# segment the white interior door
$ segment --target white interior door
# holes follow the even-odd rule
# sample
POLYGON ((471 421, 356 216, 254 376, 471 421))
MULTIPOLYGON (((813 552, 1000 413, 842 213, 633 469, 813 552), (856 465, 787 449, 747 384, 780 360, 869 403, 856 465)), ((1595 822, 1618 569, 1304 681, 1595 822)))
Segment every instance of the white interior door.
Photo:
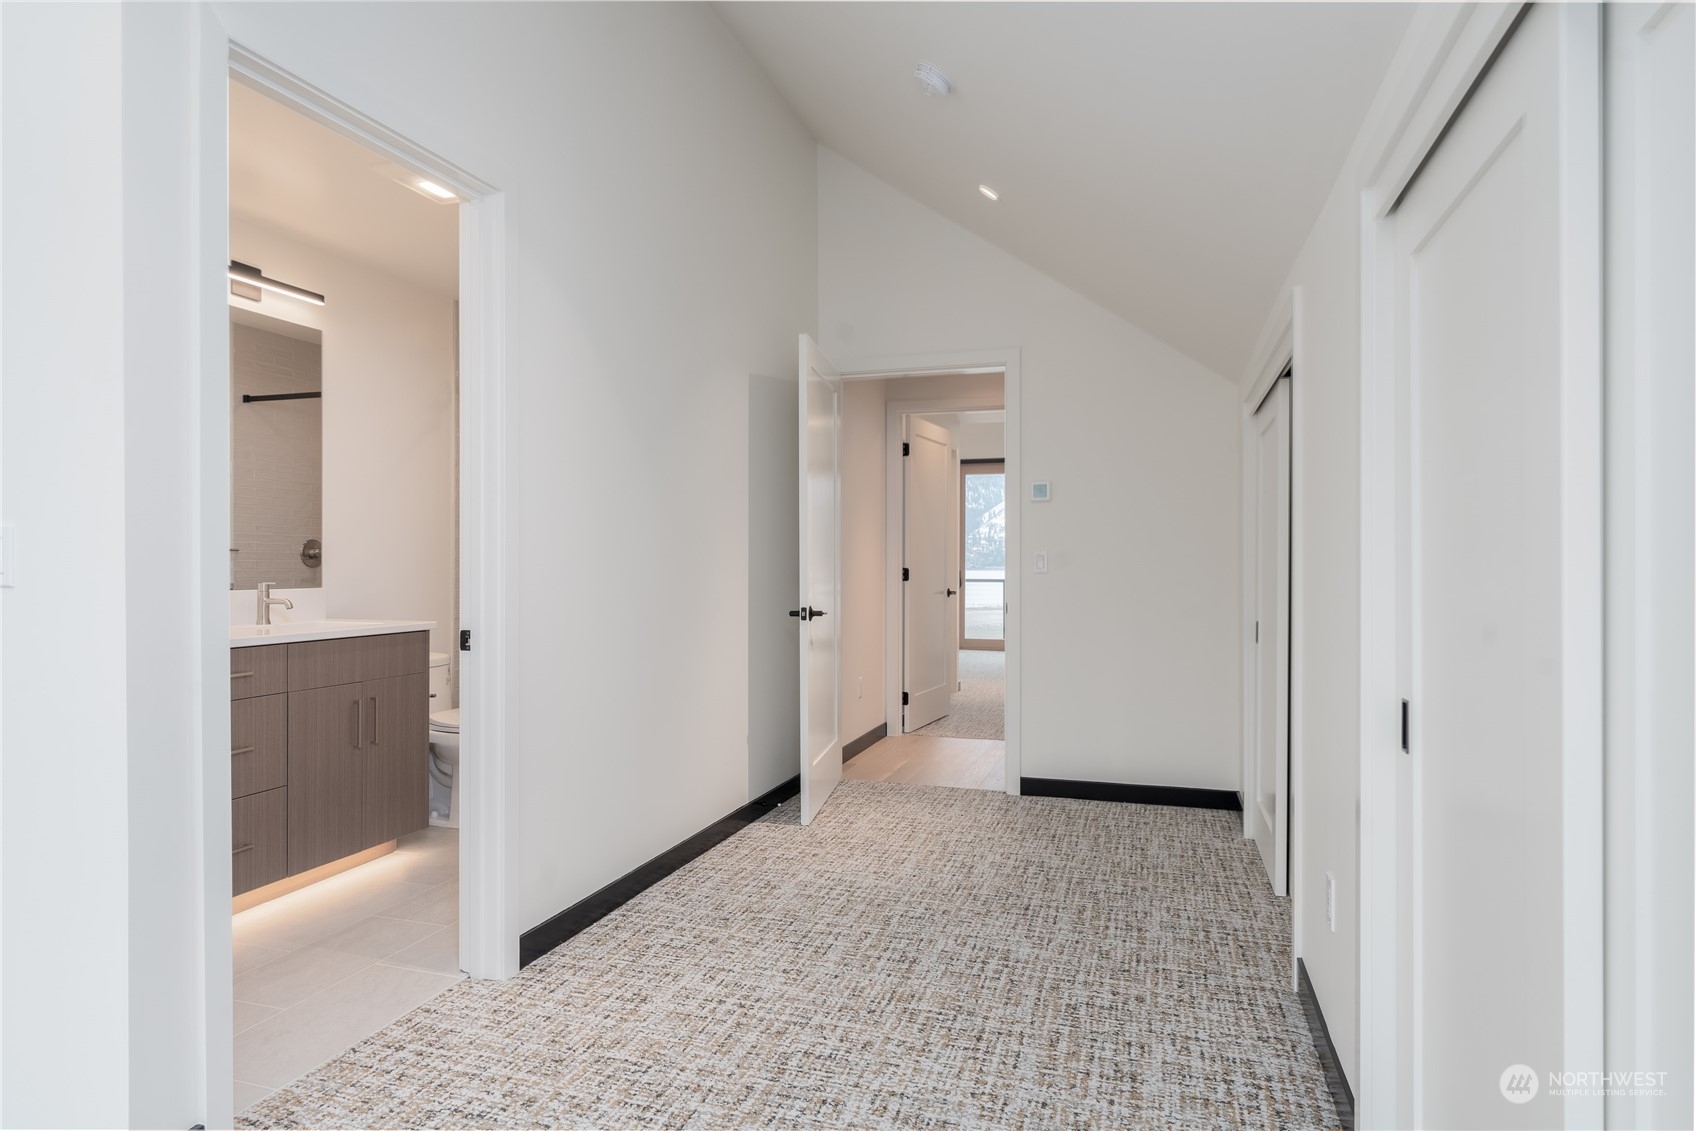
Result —
POLYGON ((1289 821, 1289 713, 1290 473, 1291 465, 1289 380, 1280 378, 1252 419, 1256 463, 1255 684, 1255 735, 1253 779, 1250 786, 1257 819, 1252 823, 1253 835, 1276 895, 1288 895, 1289 821))
POLYGON ((1600 433, 1593 311, 1585 311, 1586 259, 1599 244, 1595 219, 1583 205, 1585 177, 1596 183, 1596 149, 1586 152, 1584 78, 1597 58, 1593 11, 1535 4, 1414 181, 1394 216, 1398 442, 1400 682, 1408 707, 1400 824, 1399 907, 1405 1125, 1437 1128, 1587 1126, 1586 1102, 1549 1095, 1550 1071, 1589 1069, 1584 1044, 1599 1009, 1601 892, 1580 881, 1599 865, 1599 789, 1572 787, 1593 755, 1599 780, 1599 678, 1586 687, 1600 623, 1599 526, 1596 439, 1600 433))
POLYGON ((911 732, 948 714, 955 677, 958 586, 956 501, 957 496, 955 439, 949 429, 923 418, 909 416, 906 429, 904 548, 904 691, 903 732, 911 732))
POLYGON ((840 378, 809 335, 801 335, 799 365, 799 608, 789 614, 799 620, 801 822, 809 825, 841 778, 842 760, 839 713, 840 619, 839 541, 840 521, 840 378))

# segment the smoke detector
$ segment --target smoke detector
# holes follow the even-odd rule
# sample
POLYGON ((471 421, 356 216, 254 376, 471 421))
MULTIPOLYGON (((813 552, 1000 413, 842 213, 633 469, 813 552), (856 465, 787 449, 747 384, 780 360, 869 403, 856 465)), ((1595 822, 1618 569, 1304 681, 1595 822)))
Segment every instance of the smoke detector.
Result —
POLYGON ((943 72, 932 63, 921 60, 914 71, 914 76, 918 81, 925 96, 947 96, 953 91, 953 84, 943 72))

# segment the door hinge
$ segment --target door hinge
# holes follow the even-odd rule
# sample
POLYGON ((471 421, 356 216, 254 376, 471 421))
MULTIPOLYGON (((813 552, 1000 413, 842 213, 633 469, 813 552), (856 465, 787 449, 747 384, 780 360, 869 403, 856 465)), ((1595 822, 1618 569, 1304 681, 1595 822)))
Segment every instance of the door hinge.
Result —
POLYGON ((471 631, 468 629, 462 629, 460 633, 459 646, 461 651, 471 651, 471 631))
POLYGON ((903 442, 902 447, 902 455, 905 457, 910 456, 910 443, 907 442, 903 442))
POLYGON ((901 580, 905 582, 910 580, 910 572, 908 567, 902 567, 902 573, 901 580))
POLYGON ((1403 752, 1410 752, 1409 731, 1409 703, 1407 699, 1402 699, 1400 705, 1400 745, 1403 752))
POLYGON ((902 705, 906 706, 910 704, 910 697, 908 692, 903 691, 902 696, 902 705))

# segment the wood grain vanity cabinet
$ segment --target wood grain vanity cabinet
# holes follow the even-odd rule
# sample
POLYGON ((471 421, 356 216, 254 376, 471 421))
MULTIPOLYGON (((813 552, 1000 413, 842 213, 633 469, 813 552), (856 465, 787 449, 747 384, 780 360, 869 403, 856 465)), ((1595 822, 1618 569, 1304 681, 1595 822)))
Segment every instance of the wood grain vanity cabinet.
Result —
POLYGON ((236 894, 325 864, 426 827, 428 820, 428 634, 411 632, 232 649, 232 776, 236 894))

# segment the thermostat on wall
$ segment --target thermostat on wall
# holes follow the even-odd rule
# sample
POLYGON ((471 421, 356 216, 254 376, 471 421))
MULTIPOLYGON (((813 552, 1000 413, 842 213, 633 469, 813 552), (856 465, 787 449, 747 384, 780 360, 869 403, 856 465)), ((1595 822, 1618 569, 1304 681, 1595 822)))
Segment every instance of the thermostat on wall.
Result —
POLYGON ((1050 484, 1046 480, 1031 483, 1030 498, 1032 502, 1045 502, 1050 500, 1050 484))

